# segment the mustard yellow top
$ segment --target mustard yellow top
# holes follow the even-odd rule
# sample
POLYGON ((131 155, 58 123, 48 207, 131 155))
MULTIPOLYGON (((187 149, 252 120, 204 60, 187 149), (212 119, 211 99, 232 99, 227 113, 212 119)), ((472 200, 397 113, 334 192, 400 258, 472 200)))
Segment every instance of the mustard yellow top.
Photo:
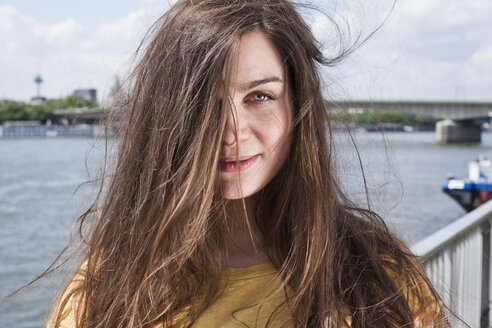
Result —
MULTIPOLYGON (((194 328, 226 327, 231 328, 248 327, 253 328, 266 326, 268 320, 271 320, 270 327, 281 327, 292 319, 287 307, 278 308, 279 312, 272 316, 274 312, 286 299, 285 291, 277 275, 277 271, 271 262, 256 265, 240 268, 225 268, 222 275, 220 291, 216 300, 205 310, 194 324, 194 328)), ((61 323, 60 328, 75 328, 76 302, 70 302, 67 306, 66 316, 61 323)), ((52 323, 48 323, 48 327, 52 327, 52 323)), ((163 328, 159 324, 156 328, 163 328)))
MULTIPOLYGON (((198 319, 193 326, 194 328, 211 327, 222 327, 241 328, 248 327, 252 328, 259 327, 265 327, 271 315, 276 309, 280 305, 286 300, 285 291, 282 287, 280 279, 276 275, 277 271, 272 263, 266 263, 240 268, 226 268, 223 273, 222 284, 218 298, 206 309, 198 319)), ((272 327, 280 327, 284 324, 289 321, 290 315, 287 307, 283 307, 278 315, 274 315, 271 320, 272 327)))
MULTIPOLYGON (((222 327, 233 328, 245 327, 254 328, 265 327, 269 321, 269 327, 292 327, 292 315, 287 306, 279 306, 284 303, 289 292, 288 286, 284 288, 275 268, 271 262, 240 268, 225 268, 221 278, 218 297, 201 315, 193 325, 193 328, 218 328, 222 327)), ((66 328, 74 328, 78 304, 71 299, 63 312, 64 317, 59 327, 66 328)), ((426 326, 432 322, 439 312, 440 305, 435 303, 433 308, 427 308, 424 313, 417 313, 415 324, 419 327, 426 326)), ((407 299, 411 308, 415 310, 419 307, 413 295, 407 295, 407 299)), ((349 327, 351 323, 351 318, 349 314, 344 318, 349 327)), ((179 323, 182 318, 175 318, 174 322, 179 323)), ((53 323, 49 321, 47 327, 52 327, 53 323)), ((156 325, 155 328, 163 328, 162 325, 156 325)), ((79 281, 72 281, 73 285, 79 281)))

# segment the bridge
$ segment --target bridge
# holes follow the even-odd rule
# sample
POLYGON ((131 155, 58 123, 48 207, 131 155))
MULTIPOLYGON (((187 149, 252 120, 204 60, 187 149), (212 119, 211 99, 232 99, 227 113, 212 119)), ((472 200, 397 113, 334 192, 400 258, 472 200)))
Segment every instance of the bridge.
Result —
POLYGON ((415 101, 393 100, 376 100, 372 101, 364 100, 338 100, 336 101, 326 101, 327 108, 339 108, 345 110, 383 110, 425 115, 441 119, 443 120, 436 123, 436 135, 438 143, 446 144, 449 143, 480 143, 481 139, 481 125, 473 121, 475 120, 492 117, 492 102, 462 101, 415 101))
POLYGON ((327 101, 327 106, 332 107, 334 105, 343 109, 357 109, 368 110, 372 109, 393 111, 424 115, 442 119, 450 119, 454 121, 467 121, 485 118, 492 116, 492 102, 447 101, 414 101, 392 100, 366 101, 368 100, 341 100, 332 102, 327 101))

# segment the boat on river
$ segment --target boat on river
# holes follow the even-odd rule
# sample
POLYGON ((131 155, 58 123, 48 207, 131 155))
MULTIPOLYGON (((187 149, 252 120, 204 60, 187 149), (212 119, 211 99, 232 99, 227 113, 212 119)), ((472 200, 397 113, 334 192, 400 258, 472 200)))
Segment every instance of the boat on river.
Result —
POLYGON ((474 161, 468 162, 468 177, 464 179, 457 179, 453 176, 449 175, 446 182, 443 183, 442 190, 454 199, 467 211, 471 211, 491 199, 492 199, 492 153, 487 154, 482 154, 474 161))

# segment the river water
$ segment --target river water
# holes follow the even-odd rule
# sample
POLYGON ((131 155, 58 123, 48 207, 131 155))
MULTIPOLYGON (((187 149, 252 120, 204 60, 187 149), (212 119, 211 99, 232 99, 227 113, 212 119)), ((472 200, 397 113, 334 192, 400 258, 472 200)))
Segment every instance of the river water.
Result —
MULTIPOLYGON (((19 139, 15 140, 0 140, 0 299, 42 273, 66 244, 74 221, 85 200, 90 199, 90 187, 82 183, 92 178, 103 148, 99 145, 93 148, 93 139, 19 139), (80 185, 77 193, 73 192, 80 185)), ((388 225, 408 243, 414 243, 465 214, 464 210, 440 189, 447 174, 452 173, 459 177, 467 176, 467 162, 475 159, 478 154, 490 151, 492 144, 492 133, 482 133, 482 143, 478 145, 437 145, 435 134, 431 132, 407 133, 387 133, 385 142, 381 133, 355 132, 354 137, 363 164, 371 207, 381 213, 388 225)), ((0 327, 42 327, 56 291, 66 276, 65 272, 43 279, 15 296, 0 304, 0 327)), ((349 195, 361 203, 365 202, 364 186, 357 155, 348 135, 336 133, 338 167, 344 188, 349 195)))

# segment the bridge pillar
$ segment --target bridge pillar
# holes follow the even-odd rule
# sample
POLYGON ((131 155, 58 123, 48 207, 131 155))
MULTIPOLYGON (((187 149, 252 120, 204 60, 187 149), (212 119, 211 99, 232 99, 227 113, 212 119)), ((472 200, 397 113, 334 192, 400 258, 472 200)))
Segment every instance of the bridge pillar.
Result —
POLYGON ((448 119, 444 120, 436 123, 436 135, 438 144, 463 143, 481 143, 481 125, 474 123, 471 121, 455 121, 448 119))

